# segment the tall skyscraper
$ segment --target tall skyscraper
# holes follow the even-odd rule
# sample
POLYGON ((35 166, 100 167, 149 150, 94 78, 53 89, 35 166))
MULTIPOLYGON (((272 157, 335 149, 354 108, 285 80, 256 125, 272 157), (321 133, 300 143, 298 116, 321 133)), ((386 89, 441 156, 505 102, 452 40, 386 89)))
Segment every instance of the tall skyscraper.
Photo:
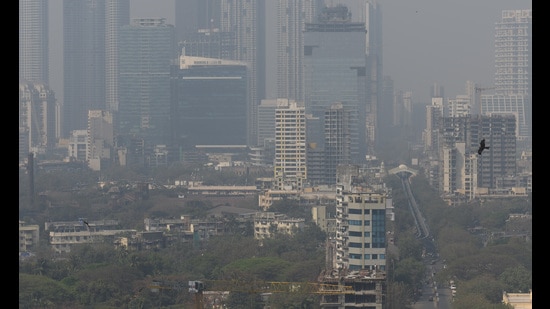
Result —
MULTIPOLYGON (((219 30, 221 22, 221 0, 177 0, 175 3, 175 27, 177 43, 187 40, 189 35, 193 35, 199 31, 199 29, 206 30, 206 29, 211 30, 217 29, 219 30)), ((206 55, 190 55, 193 56, 202 56, 207 57, 206 55)))
POLYGON ((503 10, 501 21, 497 22, 495 28, 495 85, 497 94, 532 95, 532 10, 503 10))
POLYGON ((517 140, 521 149, 531 149, 532 131, 532 53, 533 49, 532 40, 532 10, 527 9, 523 10, 504 10, 500 21, 495 24, 495 95, 481 95, 481 114, 490 115, 496 113, 510 113, 515 115, 518 129, 517 140))
POLYGON ((28 81, 49 84, 49 76, 48 24, 48 0, 19 0, 19 80, 23 79, 28 81))
POLYGON ((106 78, 105 76, 106 90, 106 107, 107 111, 116 112, 118 109, 118 32, 121 27, 130 23, 130 0, 105 0, 106 10, 106 19, 105 47, 106 49, 105 66, 106 78))
POLYGON ((63 0, 63 44, 64 98, 62 114, 62 137, 68 137, 71 130, 86 129, 88 110, 93 109, 105 109, 105 57, 106 51, 105 46, 105 0, 63 0))
POLYGON ((277 0, 277 7, 276 31, 277 41, 276 64, 277 70, 277 97, 300 101, 304 102, 303 87, 303 35, 305 28, 305 24, 314 22, 315 18, 320 7, 320 0, 277 0))
POLYGON ((129 0, 63 0, 63 65, 64 89, 62 112, 62 137, 69 137, 70 130, 85 129, 87 125, 88 110, 105 110, 116 111, 118 103, 118 90, 117 78, 118 74, 117 59, 118 30, 121 26, 129 24, 129 0))
POLYGON ((257 122, 257 109, 261 99, 265 98, 265 18, 264 1, 260 0, 221 0, 221 19, 220 30, 223 32, 233 32, 234 36, 236 51, 234 60, 246 62, 249 70, 248 75, 249 86, 247 118, 248 132, 247 145, 256 145, 258 142, 257 137, 258 133, 257 122))
POLYGON ((171 117, 176 116, 171 114, 171 66, 175 58, 174 26, 165 23, 165 18, 142 18, 132 20, 131 24, 120 28, 119 35, 119 111, 118 122, 116 126, 118 134, 128 137, 132 136, 144 139, 146 151, 150 151, 155 144, 171 145, 171 117))
POLYGON ((383 117, 383 93, 384 89, 383 76, 383 48, 382 25, 382 7, 377 0, 334 0, 329 2, 333 5, 340 4, 347 6, 351 15, 351 21, 356 22, 364 22, 366 33, 366 54, 367 58, 366 73, 366 115, 365 126, 366 133, 367 152, 372 155, 375 151, 376 140, 379 134, 379 118, 383 117))
POLYGON ((352 22, 347 7, 340 5, 333 7, 325 7, 319 15, 317 23, 307 23, 304 35, 304 79, 306 112, 322 119, 326 110, 334 103, 341 102, 346 109, 350 110, 351 120, 351 157, 354 163, 362 162, 365 158, 366 152, 366 84, 366 31, 364 22, 352 22))

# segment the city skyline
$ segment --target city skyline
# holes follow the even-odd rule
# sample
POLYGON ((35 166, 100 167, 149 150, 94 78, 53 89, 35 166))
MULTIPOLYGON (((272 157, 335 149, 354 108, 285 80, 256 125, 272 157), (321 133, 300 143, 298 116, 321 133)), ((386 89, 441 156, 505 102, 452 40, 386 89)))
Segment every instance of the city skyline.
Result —
MULTIPOLYGON (((446 96, 452 97, 464 93, 464 83, 468 80, 472 80, 484 86, 493 86, 495 73, 494 56, 494 39, 495 23, 499 21, 503 10, 532 9, 532 2, 528 0, 494 0, 482 2, 471 0, 449 3, 444 3, 433 0, 420 0, 412 2, 401 2, 379 1, 382 11, 383 29, 384 75, 392 78, 396 90, 413 91, 414 103, 429 103, 430 97, 429 87, 435 82, 445 87, 446 96)), ((63 101, 62 90, 62 1, 50 1, 49 6, 50 86, 59 100, 63 101)), ((174 0, 167 0, 160 3, 150 0, 132 0, 130 4, 130 18, 149 17, 164 17, 169 25, 175 23, 174 0)), ((274 53, 267 61, 266 67, 271 73, 266 82, 266 99, 276 98, 276 68, 274 64, 274 53)), ((266 12, 276 12, 276 1, 266 1, 266 12)), ((275 17, 267 13, 266 18, 267 27, 275 27, 275 17)), ((267 51, 274 49, 275 39, 267 42, 267 51)), ((334 0, 330 3, 350 2, 354 0, 334 0)))

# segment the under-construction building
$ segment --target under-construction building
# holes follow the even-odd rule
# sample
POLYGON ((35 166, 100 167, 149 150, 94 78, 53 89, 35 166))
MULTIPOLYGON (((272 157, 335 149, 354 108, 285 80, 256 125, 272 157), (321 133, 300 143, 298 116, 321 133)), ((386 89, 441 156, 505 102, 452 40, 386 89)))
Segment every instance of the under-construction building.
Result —
POLYGON ((386 285, 386 213, 387 195, 384 191, 375 189, 366 183, 367 173, 357 165, 339 165, 337 172, 336 201, 336 237, 327 243, 327 261, 326 268, 319 279, 322 283, 343 285, 352 287, 354 291, 336 295, 322 295, 321 302, 321 308, 341 309, 350 308, 364 308, 379 309, 383 308, 386 285))

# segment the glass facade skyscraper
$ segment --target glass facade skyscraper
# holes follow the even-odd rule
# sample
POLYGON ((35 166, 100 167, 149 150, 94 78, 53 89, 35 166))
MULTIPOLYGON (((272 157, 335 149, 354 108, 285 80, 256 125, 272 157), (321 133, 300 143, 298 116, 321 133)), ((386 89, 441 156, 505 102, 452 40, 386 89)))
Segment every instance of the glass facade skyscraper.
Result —
POLYGON ((334 103, 341 102, 344 108, 350 110, 350 141, 349 145, 352 163, 358 163, 363 160, 366 153, 365 121, 366 117, 366 38, 365 22, 351 22, 347 7, 341 5, 333 7, 325 7, 319 16, 318 23, 306 23, 306 29, 304 35, 304 48, 305 104, 306 112, 323 119, 325 111, 334 103))
POLYGON ((39 82, 48 84, 49 75, 48 56, 48 1, 44 0, 19 0, 19 78, 34 82, 39 82))
POLYGON ((105 0, 64 0, 63 5, 63 61, 64 81, 62 136, 69 137, 72 130, 86 129, 87 123, 88 110, 104 109, 106 98, 105 92, 106 78, 105 58, 106 52, 105 31, 106 27, 105 16, 105 0))
POLYGON ((176 138, 181 141, 185 150, 189 150, 196 145, 246 145, 247 139, 247 67, 245 63, 235 61, 198 57, 180 56, 180 65, 177 70, 177 81, 175 87, 175 96, 178 115, 176 138))
POLYGON ((171 131, 171 92, 170 87, 171 65, 174 59, 175 44, 174 35, 174 26, 165 23, 165 18, 133 19, 130 25, 124 26, 120 29, 119 38, 119 102, 118 121, 116 126, 118 134, 125 136, 136 136, 144 139, 146 149, 150 149, 155 145, 171 145, 171 131))

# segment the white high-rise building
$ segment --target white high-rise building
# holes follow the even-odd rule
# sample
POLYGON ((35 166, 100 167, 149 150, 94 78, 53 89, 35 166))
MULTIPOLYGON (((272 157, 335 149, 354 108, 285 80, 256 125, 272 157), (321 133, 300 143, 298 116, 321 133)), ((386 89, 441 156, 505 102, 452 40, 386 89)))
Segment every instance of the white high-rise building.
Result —
POLYGON ((495 28, 495 85, 497 94, 501 94, 532 95, 532 10, 528 9, 524 10, 503 10, 501 21, 497 22, 495 28))
POLYGON ((365 180, 366 174, 356 165, 341 165, 338 169, 338 182, 336 188, 336 218, 335 257, 332 264, 337 269, 347 269, 351 271, 366 270, 386 270, 386 193, 369 188, 365 180))
POLYGON ((277 190, 301 190, 307 178, 306 159, 306 122, 305 107, 297 102, 288 100, 278 100, 275 118, 276 116, 275 143, 275 151, 274 170, 275 186, 277 190))
POLYGON ((531 149, 532 128, 532 9, 502 11, 502 19, 496 23, 495 30, 495 95, 481 95, 481 113, 485 115, 504 113, 513 114, 516 118, 518 148, 531 149))

